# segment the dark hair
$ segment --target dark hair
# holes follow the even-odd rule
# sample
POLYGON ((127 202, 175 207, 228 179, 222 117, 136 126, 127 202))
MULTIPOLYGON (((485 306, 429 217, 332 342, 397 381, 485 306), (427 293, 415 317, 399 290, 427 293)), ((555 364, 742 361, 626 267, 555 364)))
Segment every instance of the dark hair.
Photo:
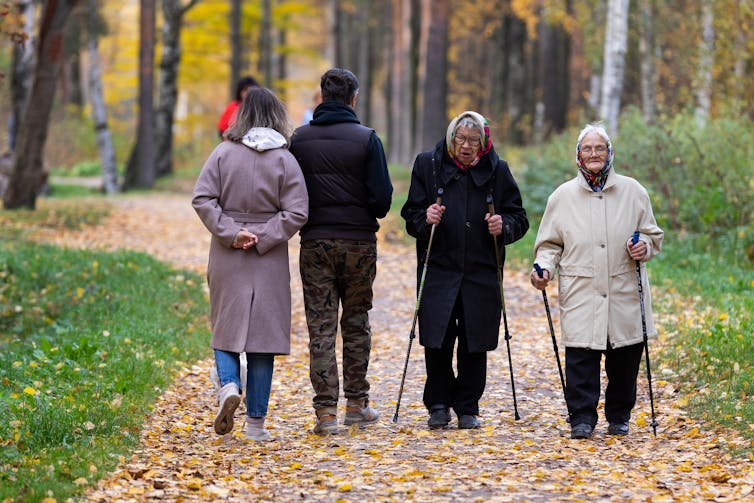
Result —
POLYGON ((341 68, 333 68, 322 74, 320 86, 322 93, 322 101, 334 101, 349 105, 359 89, 358 79, 351 71, 341 68))
POLYGON ((236 86, 235 99, 237 101, 242 101, 242 93, 246 88, 253 87, 259 87, 258 81, 251 76, 246 76, 239 79, 236 86))
POLYGON ((238 110, 235 124, 228 129, 225 136, 229 141, 240 142, 244 136, 251 128, 260 127, 267 127, 275 130, 285 137, 288 142, 292 131, 292 126, 285 105, 273 92, 266 88, 256 87, 249 90, 242 102, 238 110))

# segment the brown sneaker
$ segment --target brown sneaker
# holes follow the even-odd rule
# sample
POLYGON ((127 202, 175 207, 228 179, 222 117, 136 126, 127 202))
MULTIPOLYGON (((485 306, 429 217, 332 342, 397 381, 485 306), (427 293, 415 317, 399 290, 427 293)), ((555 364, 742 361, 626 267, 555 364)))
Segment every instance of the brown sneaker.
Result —
POLYGON ((357 405, 347 406, 344 424, 348 426, 355 424, 365 425, 375 423, 379 418, 379 414, 367 403, 363 408, 357 405))
POLYGON ((313 433, 320 435, 336 434, 338 430, 337 419, 336 415, 329 414, 325 414, 318 417, 314 428, 313 433))

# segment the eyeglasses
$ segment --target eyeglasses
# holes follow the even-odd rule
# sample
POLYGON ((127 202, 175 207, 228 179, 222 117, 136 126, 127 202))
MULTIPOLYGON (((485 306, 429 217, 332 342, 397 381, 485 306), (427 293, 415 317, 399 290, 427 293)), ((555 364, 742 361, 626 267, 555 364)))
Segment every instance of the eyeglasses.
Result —
POLYGON ((468 142, 469 146, 473 147, 477 147, 481 145, 481 138, 475 138, 467 137, 463 135, 456 135, 454 138, 454 142, 459 146, 464 144, 468 142))
POLYGON ((592 155, 593 153, 600 156, 604 155, 607 151, 607 147, 600 145, 593 148, 589 146, 581 148, 580 152, 588 156, 592 155))

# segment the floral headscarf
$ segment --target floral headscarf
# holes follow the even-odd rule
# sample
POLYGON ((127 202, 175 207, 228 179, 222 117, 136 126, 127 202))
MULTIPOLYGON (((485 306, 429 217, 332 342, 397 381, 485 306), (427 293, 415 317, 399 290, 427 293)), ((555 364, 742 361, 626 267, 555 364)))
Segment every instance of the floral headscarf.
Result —
POLYGON ((580 171, 593 191, 597 192, 602 190, 606 182, 609 173, 613 165, 614 151, 611 141, 604 127, 598 124, 589 124, 580 133, 577 141, 576 150, 576 163, 580 171), (581 143, 584 137, 591 132, 595 132, 606 141, 607 149, 607 155, 604 164, 599 173, 593 173, 587 169, 583 161, 580 157, 581 143))
POLYGON ((476 165, 482 157, 488 153, 492 148, 492 143, 488 121, 479 113, 472 111, 464 111, 453 119, 448 126, 446 133, 446 143, 448 154, 459 169, 465 170, 476 165), (481 145, 476 157, 468 167, 461 164, 455 157, 455 146, 454 139, 458 125, 464 117, 470 119, 481 133, 481 145))

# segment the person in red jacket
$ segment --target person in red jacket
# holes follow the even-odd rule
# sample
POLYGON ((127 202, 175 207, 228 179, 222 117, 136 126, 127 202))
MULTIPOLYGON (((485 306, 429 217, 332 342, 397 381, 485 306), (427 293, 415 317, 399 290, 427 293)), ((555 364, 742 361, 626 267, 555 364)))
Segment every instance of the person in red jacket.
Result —
POLYGON ((257 81, 251 75, 240 78, 236 86, 235 99, 228 104, 219 119, 217 125, 219 135, 222 139, 226 130, 235 123, 235 117, 238 109, 244 97, 249 89, 260 87, 257 81))

